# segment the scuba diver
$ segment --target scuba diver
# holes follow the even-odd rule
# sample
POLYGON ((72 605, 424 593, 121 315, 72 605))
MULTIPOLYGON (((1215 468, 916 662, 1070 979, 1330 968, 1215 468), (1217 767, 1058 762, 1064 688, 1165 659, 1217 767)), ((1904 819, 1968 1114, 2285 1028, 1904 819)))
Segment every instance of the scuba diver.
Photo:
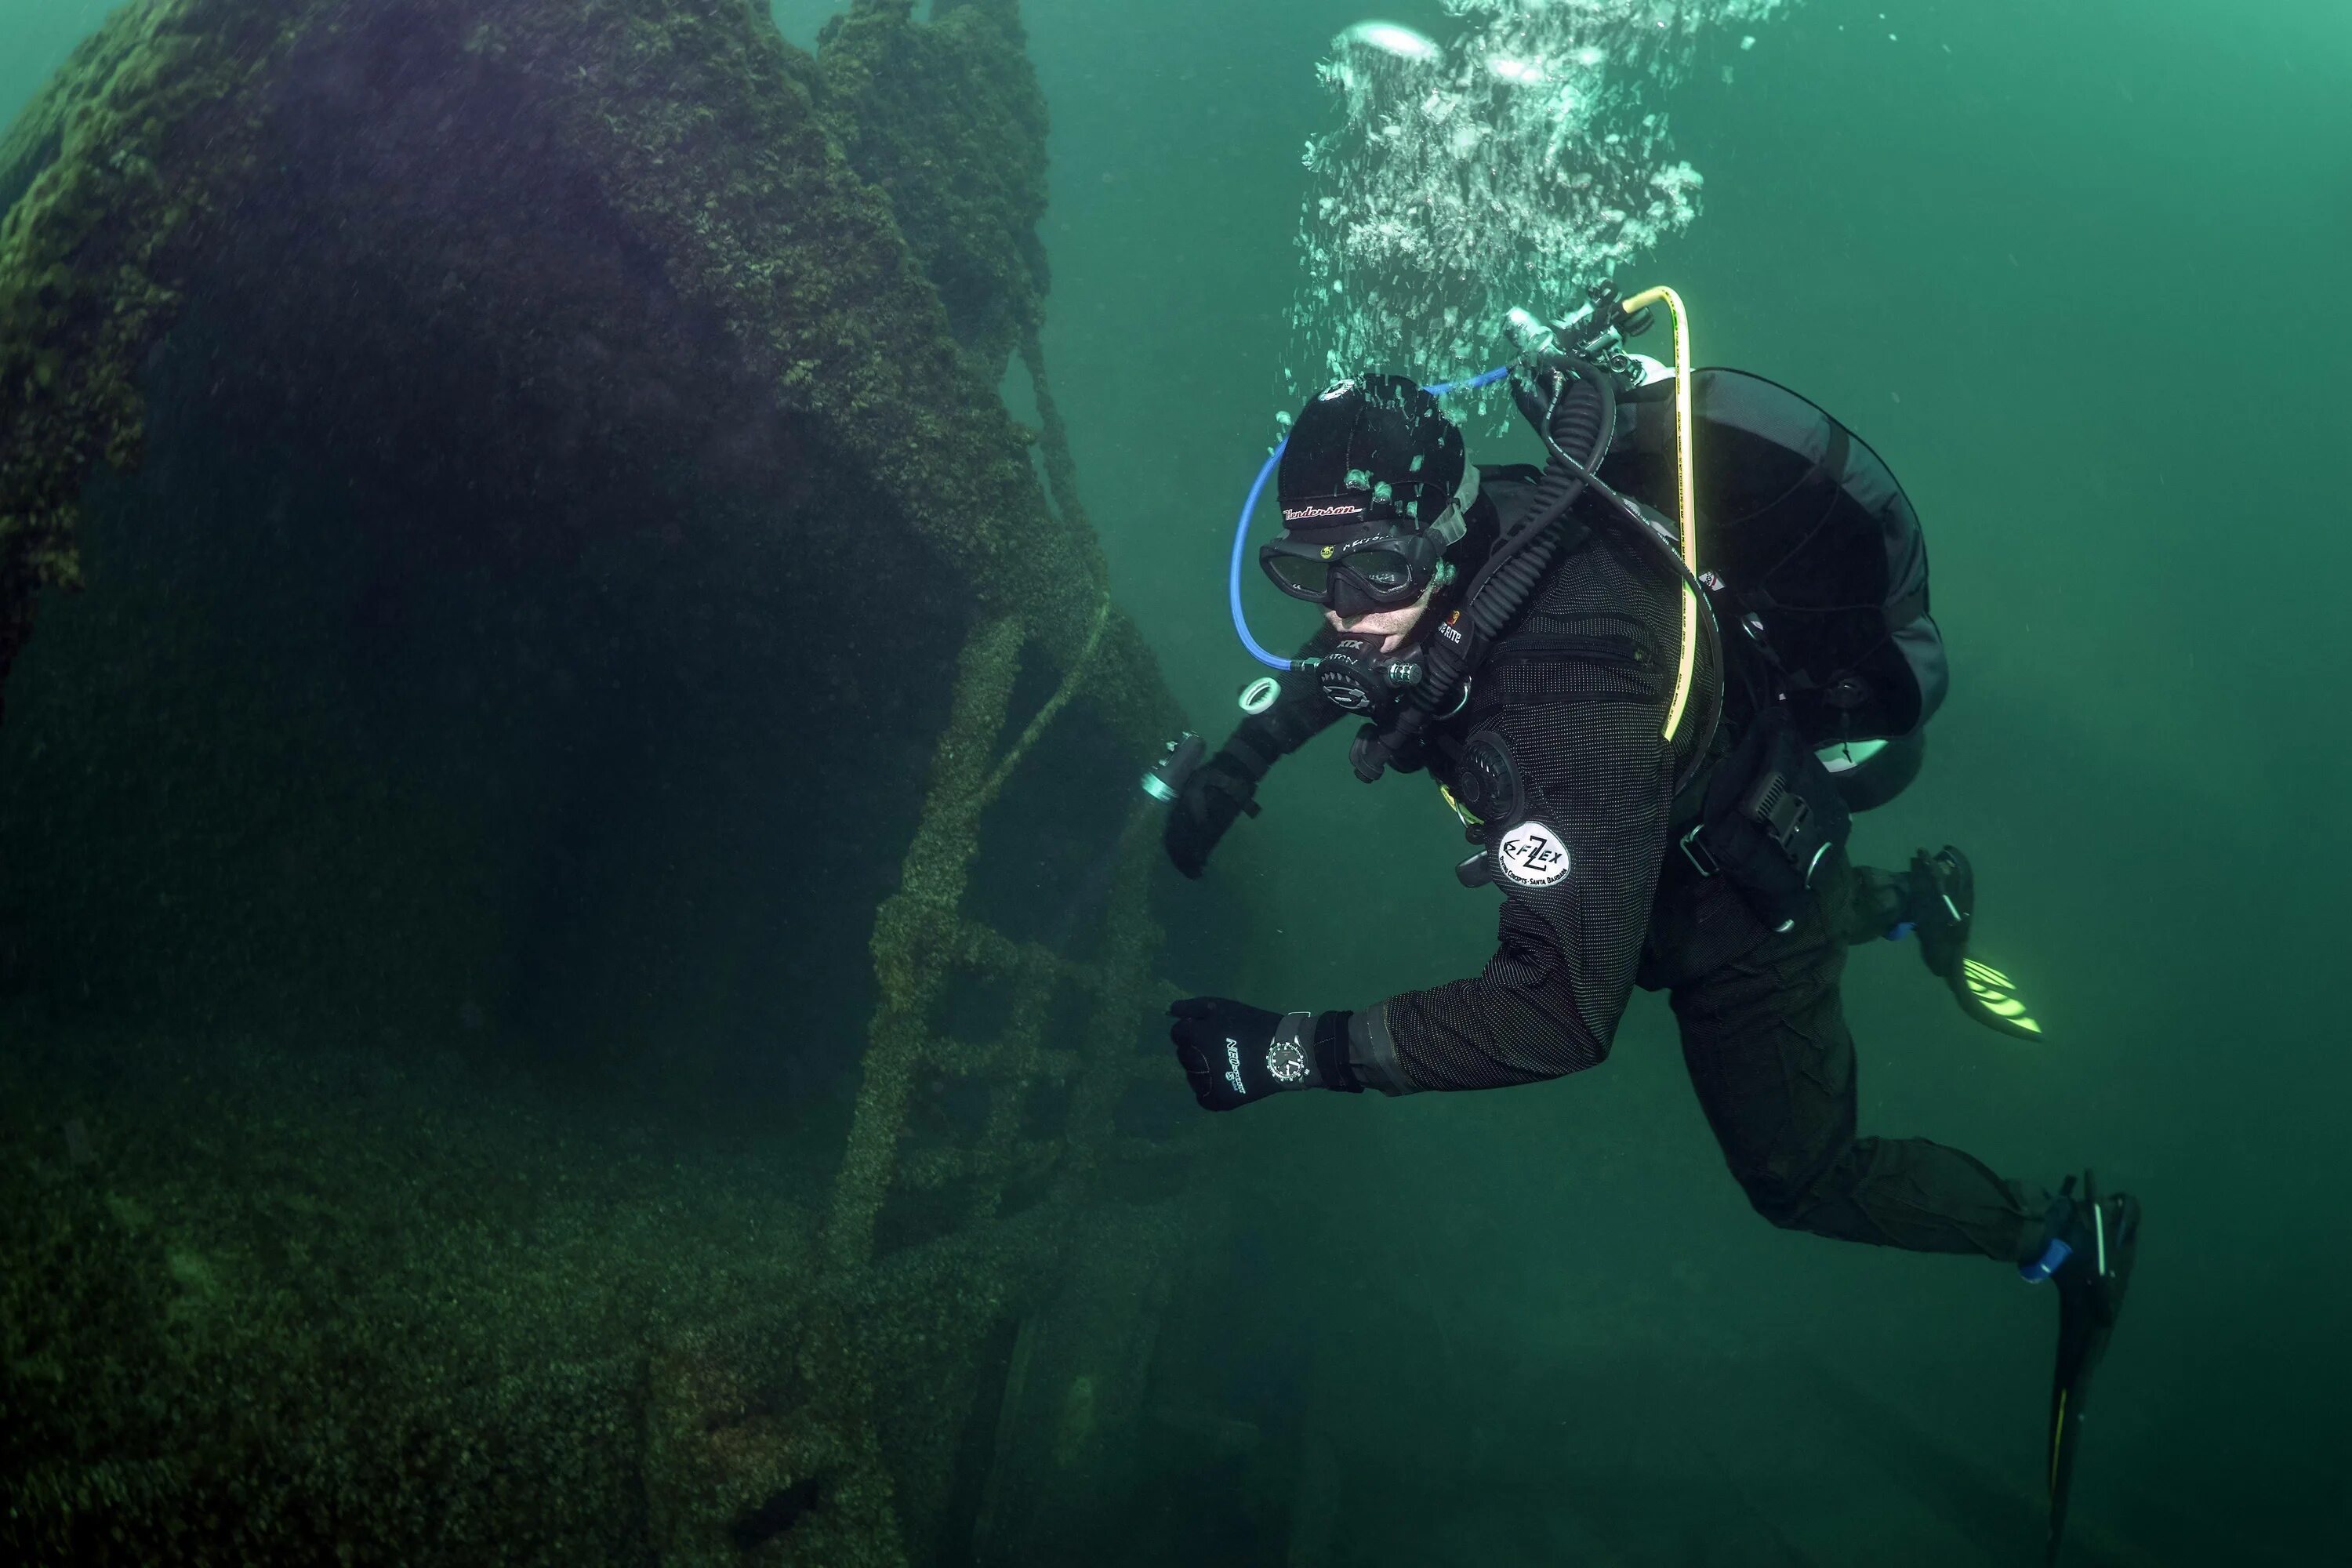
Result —
POLYGON ((1200 1106, 1223 1112, 1297 1089, 1401 1094, 1509 1087, 1553 1079, 1602 1063, 1634 986, 1669 994, 1690 1079, 1734 1176, 1771 1224, 1843 1240, 1993 1258, 2055 1288, 2062 1325, 2047 1436, 2054 1560, 2087 1380, 2116 1322, 2134 1266, 2140 1205, 2071 1176, 2053 1193, 2005 1178, 1969 1153, 1927 1140, 1864 1136, 1857 1131, 1855 1053, 1839 996, 1849 946, 1916 933, 1927 967, 1979 1022, 2028 1039, 2042 1032, 2004 973, 1969 954, 1974 876, 1961 851, 1922 852, 1900 873, 1851 865, 1843 849, 1852 813, 1884 804, 1914 778, 1947 680, 1918 522, 1894 476, 1860 438, 1801 397, 1743 372, 1691 369, 1684 307, 1669 289, 1625 301, 1602 284, 1578 315, 1549 324, 1515 311, 1510 392, 1549 453, 1547 465, 1473 468, 1435 390, 1382 374, 1339 383, 1308 402, 1273 459, 1284 531, 1258 553, 1276 588, 1322 612, 1323 626, 1295 659, 1265 654, 1240 619, 1238 538, 1232 604, 1245 647, 1277 670, 1244 694, 1244 721, 1213 754, 1198 736, 1173 744, 1145 786, 1170 805, 1164 846, 1179 871, 1197 879, 1273 765, 1346 714, 1362 721, 1350 755, 1359 777, 1427 771, 1476 847, 1456 875, 1501 890, 1498 951, 1481 974, 1344 1011, 1276 1011, 1213 996, 1175 1002, 1171 1038, 1200 1106), (1676 328, 1674 366, 1626 352, 1662 304, 1676 328))

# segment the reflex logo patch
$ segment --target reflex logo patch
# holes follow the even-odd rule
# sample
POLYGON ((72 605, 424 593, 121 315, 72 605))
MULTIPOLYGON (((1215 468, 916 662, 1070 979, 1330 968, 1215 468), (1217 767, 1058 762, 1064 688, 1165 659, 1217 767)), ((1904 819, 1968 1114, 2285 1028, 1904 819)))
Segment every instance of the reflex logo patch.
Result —
POLYGON ((1551 887, 1567 878, 1572 866, 1570 851, 1556 833, 1544 824, 1530 820, 1507 831, 1498 839, 1495 854, 1500 871, 1511 883, 1527 888, 1551 887))
POLYGON ((1240 1053, 1237 1040, 1229 1037, 1225 1043, 1229 1067, 1225 1079, 1237 1095, 1246 1095, 1247 1090, 1242 1076, 1240 1053))

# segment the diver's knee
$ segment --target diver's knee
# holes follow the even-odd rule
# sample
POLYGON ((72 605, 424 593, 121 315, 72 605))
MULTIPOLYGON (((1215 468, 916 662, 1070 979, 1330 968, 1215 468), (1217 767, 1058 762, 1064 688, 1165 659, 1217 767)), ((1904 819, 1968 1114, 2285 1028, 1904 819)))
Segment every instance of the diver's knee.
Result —
POLYGON ((1775 1226, 1783 1229, 1800 1228, 1802 1215, 1806 1206, 1801 1195, 1783 1189, 1750 1186, 1746 1191, 1753 1211, 1775 1226))
POLYGON ((1742 1175, 1739 1182, 1751 1206, 1756 1213, 1776 1227, 1785 1229, 1804 1229, 1809 1216, 1824 1198, 1818 1183, 1802 1181, 1769 1173, 1742 1175))

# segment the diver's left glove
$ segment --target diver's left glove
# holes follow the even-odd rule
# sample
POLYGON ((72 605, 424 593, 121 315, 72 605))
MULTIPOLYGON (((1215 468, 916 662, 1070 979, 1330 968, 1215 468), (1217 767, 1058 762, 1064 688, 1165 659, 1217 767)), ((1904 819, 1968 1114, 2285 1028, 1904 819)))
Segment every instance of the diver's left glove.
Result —
POLYGON ((1267 767, 1229 747, 1209 757, 1183 784, 1163 827, 1163 844, 1172 864, 1187 879, 1200 879, 1213 848, 1241 815, 1257 816, 1260 808, 1255 799, 1255 791, 1267 767))
POLYGON ((1171 1037, 1200 1106, 1213 1111, 1229 1110, 1282 1091, 1317 1088, 1360 1093, 1363 1088, 1348 1058, 1349 1012, 1276 1014, 1224 998, 1195 997, 1172 1003, 1171 1037))

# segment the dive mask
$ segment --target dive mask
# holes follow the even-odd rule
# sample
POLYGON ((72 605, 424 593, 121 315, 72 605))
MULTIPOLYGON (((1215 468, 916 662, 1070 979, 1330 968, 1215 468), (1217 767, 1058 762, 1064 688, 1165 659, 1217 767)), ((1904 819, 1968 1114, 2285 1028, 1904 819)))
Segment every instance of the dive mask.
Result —
POLYGON ((1434 574, 1444 548, 1426 533, 1413 532, 1361 535, 1324 542, 1308 534, 1286 534, 1260 547, 1260 563, 1271 581, 1286 595, 1332 610, 1345 617, 1410 605, 1422 595, 1434 574))
POLYGON ((1416 525, 1408 515, 1367 519, 1360 513, 1337 528, 1295 527, 1260 547, 1260 563, 1269 579, 1286 595, 1332 611, 1345 618, 1407 605, 1418 601, 1440 572, 1445 551, 1467 534, 1465 508, 1475 496, 1475 470, 1469 471, 1454 499, 1427 525, 1416 525))

